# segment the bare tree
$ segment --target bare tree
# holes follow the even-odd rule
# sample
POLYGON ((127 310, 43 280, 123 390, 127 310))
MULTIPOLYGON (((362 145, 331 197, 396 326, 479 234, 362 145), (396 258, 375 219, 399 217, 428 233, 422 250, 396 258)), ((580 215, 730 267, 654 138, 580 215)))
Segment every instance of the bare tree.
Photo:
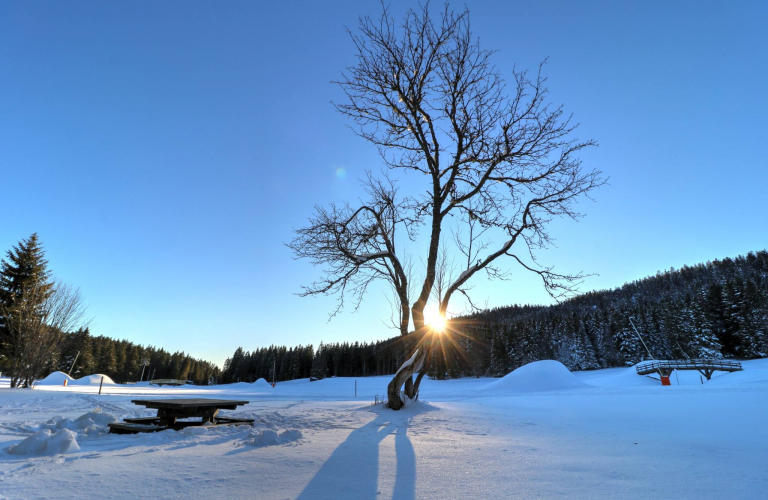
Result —
POLYGON ((443 316, 456 292, 471 301, 467 283, 481 271, 489 278, 507 278, 502 261, 516 264, 540 276, 547 292, 556 299, 572 293, 583 275, 561 274, 537 263, 536 252, 552 243, 547 224, 557 217, 579 218, 574 202, 603 183, 600 171, 583 169, 576 153, 597 143, 572 137, 577 126, 560 106, 550 105, 541 65, 535 75, 513 69, 510 88, 491 62, 493 52, 482 48, 472 34, 467 10, 455 14, 447 5, 434 20, 428 5, 409 11, 399 27, 386 7, 379 18, 361 17, 357 33, 349 32, 357 52, 357 63, 346 70, 338 82, 347 98, 335 108, 353 122, 356 134, 376 146, 385 165, 384 181, 369 175, 366 182, 368 199, 341 207, 316 208, 316 214, 289 245, 296 254, 326 267, 323 279, 303 289, 306 295, 331 294, 340 298, 337 313, 350 293, 358 306, 371 282, 382 279, 392 286, 400 303, 400 328, 409 356, 388 386, 388 407, 399 410, 404 403, 400 390, 409 398, 417 397, 419 385, 428 368, 434 332, 425 324, 424 310, 431 297, 443 316), (408 295, 408 277, 401 265, 422 229, 427 242, 419 252, 424 261, 414 297, 408 295), (422 178, 421 195, 399 197, 395 182, 388 177, 396 172, 407 172, 410 183, 415 175, 422 178), (462 257, 452 276, 449 263, 459 262, 446 256, 441 267, 441 248, 462 257), (453 239, 443 237, 443 230, 453 222, 453 239))
POLYGON ((11 387, 23 386, 31 387, 34 381, 44 375, 56 365, 56 357, 65 333, 85 326, 85 307, 80 291, 60 282, 52 282, 34 286, 21 292, 19 296, 22 300, 15 301, 10 307, 4 306, 2 313, 13 347, 14 356, 11 374, 11 387))

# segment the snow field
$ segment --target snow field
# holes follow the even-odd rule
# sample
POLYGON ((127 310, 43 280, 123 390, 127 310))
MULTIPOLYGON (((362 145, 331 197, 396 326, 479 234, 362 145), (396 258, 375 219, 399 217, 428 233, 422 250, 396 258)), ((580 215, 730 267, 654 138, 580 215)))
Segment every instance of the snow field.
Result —
POLYGON ((762 498, 768 486, 765 470, 768 435, 764 417, 768 411, 768 359, 744 362, 744 372, 721 374, 702 384, 696 372, 681 372, 671 387, 662 387, 658 381, 636 375, 633 367, 571 373, 555 362, 539 362, 522 368, 501 379, 424 380, 420 401, 396 413, 371 404, 374 395, 384 395, 389 377, 357 378, 358 398, 354 398, 354 379, 344 378, 279 383, 276 387, 241 383, 228 386, 164 388, 112 384, 98 397, 98 386, 41 386, 33 390, 0 390, 0 498, 139 498, 143 497, 336 499, 611 498, 762 498), (104 433, 108 420, 154 413, 129 403, 136 397, 191 397, 247 399, 252 403, 233 413, 256 420, 255 427, 200 427, 138 435, 113 435, 104 433))

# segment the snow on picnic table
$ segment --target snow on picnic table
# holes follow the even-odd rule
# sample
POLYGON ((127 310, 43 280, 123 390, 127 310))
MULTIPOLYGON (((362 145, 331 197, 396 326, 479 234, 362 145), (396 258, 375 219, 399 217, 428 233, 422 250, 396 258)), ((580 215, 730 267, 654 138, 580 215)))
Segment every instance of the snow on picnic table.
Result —
POLYGON ((97 385, 41 386, 33 390, 9 390, 7 379, 0 380, 0 499, 123 498, 389 499, 586 498, 672 498, 761 499, 768 490, 768 428, 765 424, 768 407, 768 359, 744 362, 744 371, 719 375, 702 385, 697 372, 680 372, 668 388, 627 368, 570 373, 549 362, 526 366, 501 379, 424 380, 421 401, 396 413, 371 405, 375 395, 384 396, 389 377, 333 378, 310 383, 307 379, 281 383, 274 388, 244 383, 210 387, 155 387, 117 384, 105 386, 100 397, 97 385), (136 397, 192 397, 246 399, 252 403, 230 414, 256 419, 256 426, 200 428, 135 435, 114 435, 104 432, 110 417, 146 416, 154 413, 129 402, 136 397), (31 439, 21 455, 8 450, 34 435, 47 439, 61 431, 61 437, 47 450, 36 451, 37 441, 31 439), (70 433, 76 437, 76 447, 67 448, 70 433), (353 397, 356 379, 359 398, 353 397))

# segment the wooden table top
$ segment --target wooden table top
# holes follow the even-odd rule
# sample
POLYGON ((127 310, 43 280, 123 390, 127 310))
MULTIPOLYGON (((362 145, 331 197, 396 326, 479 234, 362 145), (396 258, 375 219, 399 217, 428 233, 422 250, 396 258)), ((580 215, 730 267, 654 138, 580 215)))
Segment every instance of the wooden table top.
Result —
POLYGON ((175 409, 182 408, 209 408, 234 409, 238 406, 246 405, 250 401, 202 398, 190 398, 186 399, 164 399, 142 400, 131 400, 132 403, 150 408, 160 409, 161 408, 175 409))

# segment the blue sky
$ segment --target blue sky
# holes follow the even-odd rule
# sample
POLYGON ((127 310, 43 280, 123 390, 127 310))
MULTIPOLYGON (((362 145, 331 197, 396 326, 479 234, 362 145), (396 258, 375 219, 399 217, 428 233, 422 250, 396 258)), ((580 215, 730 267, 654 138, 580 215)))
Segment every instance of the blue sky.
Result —
MULTIPOLYGON (((373 340, 394 335, 381 322, 390 311, 381 291, 375 289, 357 314, 344 314, 327 323, 333 299, 301 299, 294 293, 318 271, 307 263, 294 261, 283 245, 310 214, 313 206, 357 197, 357 180, 366 169, 379 169, 376 151, 349 131, 329 102, 340 99, 340 90, 330 83, 355 57, 343 26, 355 27, 358 15, 379 13, 379 2, 0 2, 0 181, 3 211, 0 250, 37 231, 46 247, 50 265, 58 277, 81 288, 94 321, 92 332, 186 352, 220 363, 239 346, 373 340)), ((468 2, 474 30, 485 47, 499 50, 494 61, 502 71, 534 67, 546 57, 552 101, 564 104, 582 124, 578 135, 598 139, 600 146, 583 155, 585 165, 603 170, 611 181, 580 207, 589 215, 578 223, 563 220, 552 227, 559 246, 544 254, 544 261, 564 271, 599 273, 585 282, 581 290, 611 288, 661 270, 766 248, 768 225, 766 218, 768 113, 768 5, 763 2, 468 2)), ((491 306, 550 301, 535 279, 519 271, 509 283, 476 283, 475 297, 491 306)), ((392 10, 398 17, 407 3, 393 2, 392 10)))

